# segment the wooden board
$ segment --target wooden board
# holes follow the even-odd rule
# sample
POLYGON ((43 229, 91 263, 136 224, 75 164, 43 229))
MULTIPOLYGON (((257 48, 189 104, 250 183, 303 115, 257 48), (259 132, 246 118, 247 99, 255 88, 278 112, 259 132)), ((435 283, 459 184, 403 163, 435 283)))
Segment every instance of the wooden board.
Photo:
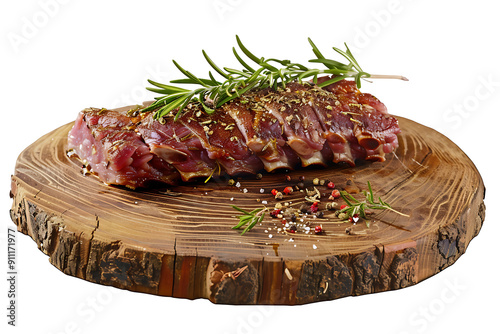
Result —
MULTIPOLYGON (((20 154, 12 180, 11 195, 13 199, 11 217, 21 232, 32 237, 41 251, 48 255, 51 263, 63 272, 92 282, 145 293, 193 299, 206 298, 215 303, 238 304, 300 304, 402 288, 415 284, 437 273, 454 263, 465 251, 471 239, 479 233, 485 214, 483 201, 485 190, 481 177, 472 162, 454 143, 436 131, 406 119, 399 118, 402 133, 399 137, 400 145, 395 154, 388 155, 386 162, 363 163, 353 168, 343 166, 304 169, 287 173, 265 174, 260 181, 254 178, 238 179, 239 187, 227 185, 227 179, 215 179, 207 183, 190 184, 171 188, 181 196, 173 196, 164 189, 137 191, 103 185, 94 175, 84 176, 76 159, 66 157, 66 135, 73 124, 67 124, 42 137, 20 154), (281 221, 267 215, 262 223, 241 237, 240 231, 231 229, 237 221, 230 203, 246 209, 263 207, 258 201, 267 201, 270 208, 277 202, 269 191, 297 184, 299 176, 305 176, 305 186, 311 189, 313 178, 331 180, 341 189, 351 182, 361 190, 365 190, 367 181, 371 182, 376 196, 381 196, 395 208, 410 216, 406 217, 387 211, 376 213, 367 225, 335 222, 328 211, 324 218, 305 218, 311 227, 321 224, 326 232, 322 235, 302 232, 293 234, 283 233, 281 221), (291 176, 292 182, 285 181, 285 175, 291 176)), ((304 193, 296 191, 282 200, 297 205, 303 201, 304 193)), ((331 192, 324 186, 317 186, 322 194, 331 192)), ((320 203, 320 210, 328 200, 326 195, 320 203)))

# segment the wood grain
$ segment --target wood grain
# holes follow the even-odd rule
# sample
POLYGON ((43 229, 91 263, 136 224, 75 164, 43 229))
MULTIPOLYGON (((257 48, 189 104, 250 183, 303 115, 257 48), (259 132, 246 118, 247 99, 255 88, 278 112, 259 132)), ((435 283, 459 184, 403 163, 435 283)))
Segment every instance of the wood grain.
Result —
MULTIPOLYGON (((103 185, 95 176, 84 176, 76 159, 67 157, 66 136, 72 124, 65 125, 44 136, 23 151, 18 159, 11 191, 13 202, 11 217, 21 232, 32 237, 41 251, 48 255, 51 263, 63 272, 92 282, 145 293, 184 298, 206 298, 215 303, 236 304, 300 304, 402 288, 415 284, 437 273, 454 263, 465 251, 469 243, 480 231, 484 218, 484 184, 474 164, 454 143, 436 131, 404 118, 398 118, 403 132, 399 137, 400 146, 395 154, 388 155, 386 162, 363 163, 353 168, 343 166, 303 169, 288 173, 295 182, 286 182, 284 173, 266 174, 260 181, 254 178, 238 179, 241 187, 227 186, 227 179, 215 179, 205 184, 201 182, 174 187, 169 190, 182 194, 177 197, 165 192, 166 188, 137 191, 103 185), (381 196, 395 208, 409 215, 405 217, 386 211, 375 214, 369 228, 364 224, 337 223, 328 218, 315 218, 310 225, 322 224, 326 233, 322 235, 299 233, 292 235, 277 232, 281 222, 267 215, 262 223, 243 236, 231 228, 237 221, 230 203, 246 209, 262 207, 258 200, 267 200, 272 207, 276 201, 270 193, 271 189, 294 185, 301 174, 306 177, 306 186, 311 186, 312 178, 329 179, 342 189, 350 179, 362 190, 366 188, 366 181, 370 181, 376 194, 381 196), (351 234, 346 233, 346 227, 351 227, 351 234)), ((297 191, 284 199, 296 205, 303 200, 304 194, 297 191)), ((319 188, 322 193, 328 192, 325 186, 319 188)))

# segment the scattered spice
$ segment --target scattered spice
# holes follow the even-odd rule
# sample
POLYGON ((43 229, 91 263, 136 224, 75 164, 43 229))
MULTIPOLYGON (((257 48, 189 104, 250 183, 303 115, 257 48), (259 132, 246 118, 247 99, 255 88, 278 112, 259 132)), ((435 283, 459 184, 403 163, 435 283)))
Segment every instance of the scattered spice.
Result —
MULTIPOLYGON (((315 178, 312 184, 318 184, 318 189, 315 185, 310 189, 301 190, 304 194, 305 203, 293 205, 292 201, 275 202, 274 209, 263 208, 247 211, 234 206, 232 207, 244 214, 238 216, 241 222, 232 228, 237 229, 245 227, 241 235, 263 221, 265 211, 270 211, 271 218, 280 219, 275 224, 274 229, 277 234, 285 233, 295 234, 299 233, 325 235, 323 224, 313 223, 317 218, 324 222, 333 218, 333 222, 342 223, 350 222, 353 226, 364 219, 367 227, 372 223, 366 218, 376 210, 389 210, 404 216, 408 216, 397 211, 379 197, 377 202, 375 201, 371 185, 368 181, 368 191, 363 191, 366 200, 358 200, 345 190, 334 189, 335 185, 332 181, 315 178), (320 200, 329 196, 329 201, 322 205, 320 200), (345 204, 340 205, 338 198, 342 198, 345 204), (323 210, 335 211, 332 215, 323 210), (332 189, 330 194, 323 189, 332 189), (321 189, 321 181, 324 181, 321 189)), ((294 192, 294 185, 284 187, 282 191, 272 188, 271 193, 277 201, 294 192)), ((346 234, 354 234, 352 226, 346 229, 346 234)), ((266 192, 265 188, 260 188, 261 195, 266 192)), ((268 200, 259 200, 263 204, 267 204, 268 200)), ((228 184, 236 182, 231 179, 228 184)), ((246 188, 241 191, 246 193, 246 188)), ((269 238, 274 237, 270 233, 269 238)), ((240 186, 239 181, 236 186, 240 186)))
POLYGON ((345 186, 344 191, 350 194, 355 194, 359 193, 360 189, 359 188, 354 182, 352 179, 348 179, 345 186))
POLYGON ((326 205, 326 209, 329 210, 334 210, 338 208, 339 206, 337 202, 328 202, 326 205))
POLYGON ((315 202, 311 205, 310 209, 312 213, 316 213, 318 210, 318 203, 317 201, 315 202))
POLYGON ((330 199, 336 199, 341 197, 340 191, 336 189, 334 189, 331 194, 331 196, 332 198, 330 199))
POLYGON ((341 220, 345 220, 349 218, 349 215, 347 213, 343 212, 338 214, 338 218, 341 220))
POLYGON ((274 209, 274 210, 270 212, 270 216, 274 218, 277 218, 278 216, 281 212, 281 210, 279 209, 274 209))
POLYGON ((161 193, 168 196, 177 197, 179 197, 183 194, 179 192, 174 192, 169 189, 167 189, 166 192, 161 193))

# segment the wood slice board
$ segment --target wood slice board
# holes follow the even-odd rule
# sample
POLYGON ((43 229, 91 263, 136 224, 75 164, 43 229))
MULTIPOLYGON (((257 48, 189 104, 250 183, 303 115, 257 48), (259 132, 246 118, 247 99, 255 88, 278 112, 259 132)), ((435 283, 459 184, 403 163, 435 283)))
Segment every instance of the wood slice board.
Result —
MULTIPOLYGON (((402 133, 399 137, 400 146, 385 162, 363 163, 353 168, 343 166, 303 169, 286 173, 265 174, 262 179, 239 178, 240 187, 227 185, 227 178, 172 187, 170 191, 182 194, 178 198, 165 193, 166 188, 143 191, 136 191, 103 185, 94 175, 84 176, 77 159, 67 157, 67 134, 72 124, 65 125, 44 136, 23 151, 19 157, 12 180, 11 195, 13 199, 11 217, 21 232, 32 237, 41 251, 48 255, 50 262, 64 273, 93 282, 125 289, 159 295, 193 299, 206 298, 215 303, 236 304, 300 304, 402 288, 415 284, 439 272, 454 263, 465 251, 469 243, 480 231, 485 213, 483 201, 485 189, 480 175, 472 162, 456 145, 440 133, 407 119, 398 117, 402 133), (387 211, 379 212, 372 216, 370 225, 333 222, 328 212, 325 218, 306 219, 312 228, 321 223, 326 234, 303 233, 287 234, 277 230, 282 226, 280 221, 267 215, 263 222, 241 237, 240 231, 230 229, 238 222, 230 203, 246 209, 263 207, 258 201, 266 200, 270 208, 277 202, 269 191, 296 184, 300 175, 305 176, 305 186, 311 188, 313 178, 332 180, 341 189, 351 181, 362 190, 366 190, 366 182, 370 180, 376 196, 380 196, 395 208, 410 216, 406 217, 387 211), (292 182, 285 181, 285 175, 291 175, 292 182)), ((304 200, 304 193, 296 191, 282 200, 297 205, 304 200)), ((317 186, 321 193, 331 192, 324 186, 317 186)), ((320 210, 328 200, 327 195, 320 204, 320 210)))

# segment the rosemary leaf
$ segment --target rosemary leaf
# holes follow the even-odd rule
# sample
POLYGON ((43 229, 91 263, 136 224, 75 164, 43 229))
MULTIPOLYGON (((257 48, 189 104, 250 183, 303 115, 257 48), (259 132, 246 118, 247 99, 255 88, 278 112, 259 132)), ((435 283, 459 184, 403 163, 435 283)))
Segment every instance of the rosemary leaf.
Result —
POLYGON ((198 77, 181 66, 173 59, 173 63, 185 78, 171 80, 170 84, 180 84, 197 85, 202 87, 191 90, 176 86, 159 83, 152 80, 147 80, 153 86, 146 89, 163 96, 156 99, 154 103, 142 109, 140 112, 155 111, 154 119, 159 119, 168 114, 173 110, 177 109, 174 121, 179 118, 183 110, 191 101, 200 103, 204 110, 209 114, 213 113, 224 104, 242 95, 253 88, 269 88, 276 89, 280 86, 285 88, 286 84, 296 80, 301 81, 312 76, 312 81, 317 84, 318 75, 323 74, 333 76, 317 86, 323 87, 347 78, 354 79, 359 89, 361 83, 361 79, 370 77, 375 78, 392 78, 406 80, 403 76, 374 75, 364 72, 346 44, 346 52, 333 46, 333 50, 347 60, 347 64, 331 59, 326 59, 309 37, 308 41, 316 58, 308 62, 322 64, 326 69, 309 68, 306 66, 286 59, 268 58, 259 58, 244 45, 240 38, 236 35, 237 44, 242 53, 249 59, 258 65, 254 70, 240 55, 234 47, 232 48, 233 54, 238 62, 244 67, 240 70, 227 67, 218 67, 203 49, 202 52, 204 58, 215 72, 209 72, 209 79, 198 77), (214 76, 215 73, 223 77, 222 81, 217 80, 214 76), (206 98, 210 98, 211 104, 207 105, 206 98))
POLYGON ((392 208, 390 204, 386 202, 380 197, 378 197, 378 202, 375 202, 372 188, 370 182, 367 182, 368 188, 368 192, 365 191, 363 192, 366 198, 366 200, 362 202, 357 200, 350 194, 345 191, 340 191, 340 194, 348 206, 338 212, 341 213, 347 213, 350 218, 353 218, 356 214, 361 218, 367 219, 366 209, 377 210, 388 210, 396 213, 400 215, 408 217, 408 215, 400 212, 392 208))
POLYGON ((253 210, 249 212, 234 205, 231 205, 232 208, 244 214, 237 217, 239 219, 239 223, 231 228, 234 229, 239 229, 246 225, 248 225, 244 229, 241 234, 242 235, 254 227, 258 223, 262 222, 264 216, 264 212, 268 210, 265 206, 263 209, 258 208, 253 210))

